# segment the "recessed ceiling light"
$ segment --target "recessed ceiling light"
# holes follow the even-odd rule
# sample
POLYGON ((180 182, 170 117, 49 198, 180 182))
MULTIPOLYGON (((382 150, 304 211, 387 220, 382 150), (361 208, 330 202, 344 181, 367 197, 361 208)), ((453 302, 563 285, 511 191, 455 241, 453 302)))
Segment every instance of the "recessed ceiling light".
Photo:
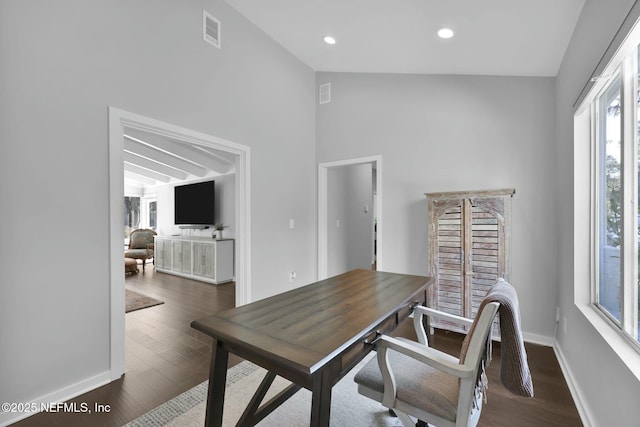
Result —
POLYGON ((326 44, 332 45, 336 44, 336 40, 332 37, 331 36, 327 36, 323 38, 326 44))
POLYGON ((452 37, 453 37, 454 33, 450 28, 441 28, 437 33, 440 38, 448 39, 452 37))

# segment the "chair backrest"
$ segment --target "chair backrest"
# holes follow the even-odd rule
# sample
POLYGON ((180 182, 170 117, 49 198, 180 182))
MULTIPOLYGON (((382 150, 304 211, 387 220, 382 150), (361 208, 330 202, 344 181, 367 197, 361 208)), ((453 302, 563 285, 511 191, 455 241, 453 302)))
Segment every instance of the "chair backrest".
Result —
POLYGON ((157 233, 153 230, 149 229, 137 229, 132 231, 130 235, 129 245, 129 249, 145 249, 148 244, 154 244, 154 237, 157 233))
POLYGON ((499 302, 487 302, 482 304, 481 311, 477 314, 469 331, 463 342, 460 358, 460 364, 465 365, 472 369, 474 374, 471 380, 460 382, 459 399, 456 419, 465 419, 470 416, 474 405, 478 406, 476 416, 479 416, 480 408, 482 401, 482 389, 481 393, 477 393, 486 364, 490 361, 491 341, 491 332, 494 319, 500 306, 499 302))

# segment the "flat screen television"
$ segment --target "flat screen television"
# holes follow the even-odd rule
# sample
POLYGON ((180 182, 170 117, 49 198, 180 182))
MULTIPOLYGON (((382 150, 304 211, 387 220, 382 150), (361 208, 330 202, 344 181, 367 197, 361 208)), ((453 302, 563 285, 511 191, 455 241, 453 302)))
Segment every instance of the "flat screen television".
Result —
POLYGON ((174 195, 174 215, 176 225, 211 225, 215 224, 214 217, 215 211, 214 207, 215 185, 214 181, 206 181, 197 183, 175 186, 174 195))

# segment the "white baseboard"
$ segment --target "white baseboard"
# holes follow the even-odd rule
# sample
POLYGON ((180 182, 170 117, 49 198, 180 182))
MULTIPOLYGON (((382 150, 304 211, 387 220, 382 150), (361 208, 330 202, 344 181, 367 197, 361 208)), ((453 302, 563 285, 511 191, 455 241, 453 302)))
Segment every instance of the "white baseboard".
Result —
POLYGON ((592 427, 590 420, 593 419, 584 400, 575 380, 575 376, 573 375, 564 355, 560 347, 556 341, 553 346, 554 352, 558 361, 566 381, 584 427, 592 427))
MULTIPOLYGON (((42 407, 46 407, 46 404, 55 403, 62 403, 111 382, 111 376, 109 371, 103 373, 68 386, 61 389, 27 402, 10 402, 18 404, 28 404, 33 411, 25 412, 0 412, 0 427, 5 427, 18 421, 38 413, 42 407)), ((85 402, 90 403, 89 407, 93 408, 94 402, 85 402)))
POLYGON ((555 342, 553 337, 545 336, 531 333, 523 332, 523 340, 526 342, 539 345, 550 347, 554 347, 555 342))

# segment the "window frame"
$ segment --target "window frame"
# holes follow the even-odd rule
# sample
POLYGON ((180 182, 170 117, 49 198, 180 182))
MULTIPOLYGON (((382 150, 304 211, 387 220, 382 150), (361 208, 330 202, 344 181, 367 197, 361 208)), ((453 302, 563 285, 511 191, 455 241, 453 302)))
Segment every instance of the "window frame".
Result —
MULTIPOLYGON (((593 128, 591 142, 592 164, 591 169, 593 178, 591 180, 593 199, 593 205, 591 231, 595 237, 595 242, 592 246, 593 256, 592 268, 595 269, 592 282, 592 302, 613 324, 618 324, 619 320, 613 315, 609 309, 600 303, 602 273, 601 268, 602 242, 608 237, 601 234, 608 233, 605 225, 603 228, 603 218, 607 213, 603 198, 607 198, 606 193, 607 182, 601 178, 605 177, 606 154, 605 141, 608 128, 604 128, 600 125, 607 119, 603 115, 603 111, 608 108, 608 95, 614 83, 619 83, 619 92, 621 108, 623 107, 622 97, 624 77, 622 67, 616 67, 612 76, 606 79, 605 83, 592 102, 591 111, 591 121, 593 128), (602 104, 605 99, 606 104, 602 104)), ((621 131, 620 142, 621 149, 620 156, 620 163, 623 164, 622 151, 625 142, 621 131)), ((624 278, 623 258, 621 257, 619 277, 624 278)), ((624 315, 621 304, 619 308, 621 320, 624 315)), ((620 127, 622 130, 624 122, 621 113, 620 127)), ((620 247, 621 253, 625 248, 621 242, 620 247)), ((624 287, 624 283, 619 283, 620 289, 624 287)), ((624 234, 617 237, 622 241, 624 234)), ((621 190, 623 184, 621 175, 621 190)), ((624 231, 624 220, 622 226, 624 231)))
MULTIPOLYGON (((638 299, 638 246, 640 239, 637 220, 640 201, 638 195, 638 171, 640 167, 638 160, 638 119, 640 107, 637 103, 638 95, 638 57, 640 53, 640 30, 636 24, 627 38, 598 77, 592 79, 593 85, 574 115, 574 137, 576 144, 580 143, 578 135, 588 136, 589 152, 589 165, 588 172, 590 177, 589 246, 590 257, 589 304, 602 320, 623 339, 636 354, 640 353, 640 343, 638 335, 638 313, 640 303, 638 299), (600 302, 600 265, 601 219, 602 211, 601 198, 604 184, 600 181, 604 160, 600 158, 603 131, 600 127, 600 110, 599 101, 605 96, 613 81, 620 76, 620 92, 621 116, 620 120, 621 168, 621 213, 622 229, 620 246, 621 256, 620 320, 616 319, 600 302), (581 125, 584 132, 578 132, 581 125), (583 128, 588 125, 588 132, 583 128)), ((578 306, 578 289, 576 289, 576 303, 578 306)), ((594 323, 592 316, 587 316, 594 323)), ((604 335, 601 328, 596 328, 604 335)))
POLYGON ((141 227, 146 228, 152 229, 156 231, 158 227, 157 208, 157 193, 151 194, 144 194, 141 198, 141 227), (152 227, 150 221, 150 206, 152 202, 156 202, 156 223, 155 227, 152 227))

